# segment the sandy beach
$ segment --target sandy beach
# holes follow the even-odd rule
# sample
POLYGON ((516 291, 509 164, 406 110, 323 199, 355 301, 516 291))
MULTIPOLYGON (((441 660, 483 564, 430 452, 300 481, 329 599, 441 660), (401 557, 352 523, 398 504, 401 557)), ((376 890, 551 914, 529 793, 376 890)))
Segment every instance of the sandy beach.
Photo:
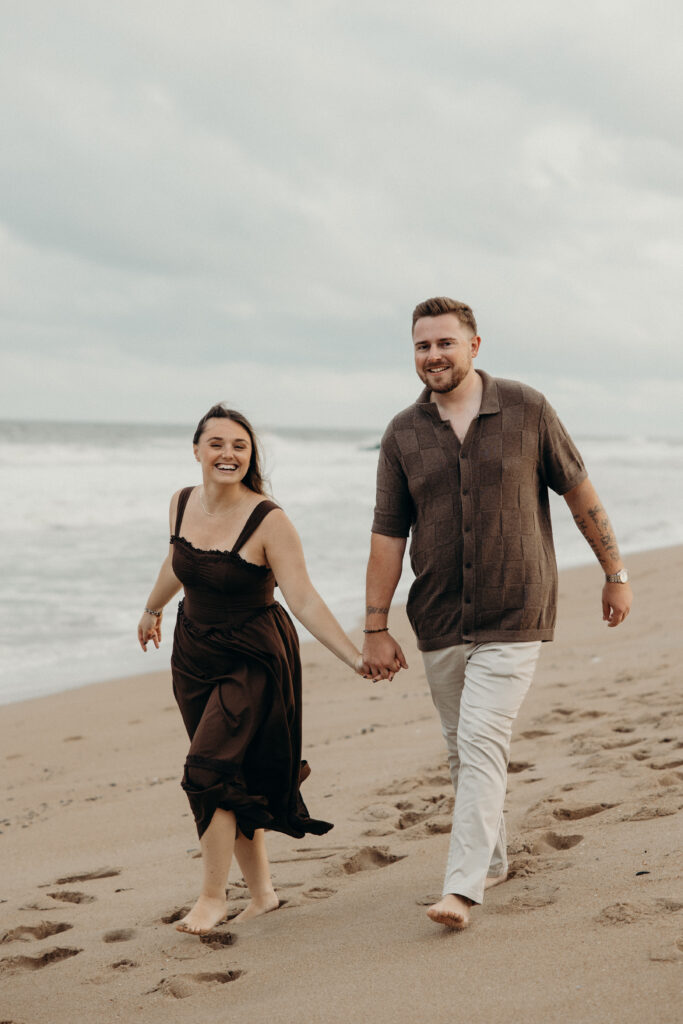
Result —
MULTIPOLYGON (((313 769, 302 790, 311 814, 336 822, 328 836, 298 840, 270 833, 268 844, 282 907, 261 919, 234 927, 228 920, 203 940, 176 932, 173 924, 196 897, 200 875, 197 835, 179 781, 187 744, 166 671, 109 682, 0 708, 5 797, 0 824, 3 871, 0 895, 0 1020, 4 1024, 70 1024, 80 1021, 248 1021, 252 1024, 430 1022, 434 1024, 672 1023, 679 1018, 683 935, 681 828, 683 781, 680 598, 683 587, 683 548, 668 548, 628 558, 635 594, 634 610, 625 626, 609 631, 599 616, 600 570, 596 565, 562 572, 558 636, 543 649, 536 679, 515 727, 506 808, 512 878, 490 892, 465 933, 454 933, 429 922, 424 909, 440 892, 453 801, 440 730, 408 623, 401 612, 391 621, 411 665, 390 684, 371 684, 354 676, 318 645, 305 645, 304 753, 313 769)), ((230 881, 230 913, 245 905, 245 891, 235 864, 230 881)))

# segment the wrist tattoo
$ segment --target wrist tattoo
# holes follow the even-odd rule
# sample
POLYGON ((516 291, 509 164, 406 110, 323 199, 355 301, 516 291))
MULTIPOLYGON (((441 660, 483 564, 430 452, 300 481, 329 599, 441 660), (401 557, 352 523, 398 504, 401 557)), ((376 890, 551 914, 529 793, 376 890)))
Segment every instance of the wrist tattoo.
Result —
POLYGON ((368 605, 366 608, 366 614, 388 614, 390 609, 387 607, 377 607, 368 605))

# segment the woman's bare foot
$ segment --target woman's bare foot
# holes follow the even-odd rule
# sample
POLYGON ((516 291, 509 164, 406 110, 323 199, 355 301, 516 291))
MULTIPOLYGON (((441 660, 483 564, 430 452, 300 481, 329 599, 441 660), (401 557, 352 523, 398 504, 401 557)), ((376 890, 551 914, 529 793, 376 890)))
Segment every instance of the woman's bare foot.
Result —
POLYGON ((506 881, 508 877, 508 873, 506 872, 498 876, 487 876, 485 882, 484 889, 487 890, 506 881))
POLYGON ((427 913, 431 920, 456 930, 463 930, 469 925, 469 907, 466 899, 454 894, 446 894, 442 899, 428 908, 427 913))
POLYGON ((280 906, 279 899, 274 892, 259 898, 252 898, 246 908, 234 918, 231 920, 231 924, 241 923, 275 910, 280 906))
POLYGON ((181 932, 197 935, 203 935, 208 933, 221 921, 225 918, 227 911, 227 901, 223 899, 200 895, 194 906, 185 917, 176 924, 176 929, 181 932))

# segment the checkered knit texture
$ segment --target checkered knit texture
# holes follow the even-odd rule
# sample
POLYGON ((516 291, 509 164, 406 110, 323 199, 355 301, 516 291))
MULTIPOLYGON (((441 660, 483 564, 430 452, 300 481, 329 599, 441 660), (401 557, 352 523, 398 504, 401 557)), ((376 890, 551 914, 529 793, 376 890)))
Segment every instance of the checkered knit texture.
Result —
POLYGON ((484 387, 480 411, 461 444, 448 422, 442 420, 428 390, 391 422, 382 440, 377 477, 377 499, 372 532, 398 537, 411 536, 411 562, 416 578, 409 595, 408 612, 422 650, 433 650, 463 642, 552 640, 556 613, 557 577, 547 488, 563 495, 587 476, 581 457, 558 417, 542 394, 519 382, 493 378, 481 372, 484 387))

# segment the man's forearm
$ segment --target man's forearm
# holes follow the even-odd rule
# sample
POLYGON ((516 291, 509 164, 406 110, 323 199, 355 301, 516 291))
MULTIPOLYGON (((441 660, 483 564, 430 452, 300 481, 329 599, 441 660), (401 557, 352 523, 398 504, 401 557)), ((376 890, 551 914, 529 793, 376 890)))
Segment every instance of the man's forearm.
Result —
POLYGON ((611 574, 618 572, 623 564, 612 525, 592 483, 587 479, 565 494, 564 497, 572 513, 574 520, 605 572, 611 574))
POLYGON ((406 542, 405 538, 396 538, 374 533, 371 536, 371 547, 366 579, 366 629, 381 629, 386 626, 391 602, 400 579, 406 542))

